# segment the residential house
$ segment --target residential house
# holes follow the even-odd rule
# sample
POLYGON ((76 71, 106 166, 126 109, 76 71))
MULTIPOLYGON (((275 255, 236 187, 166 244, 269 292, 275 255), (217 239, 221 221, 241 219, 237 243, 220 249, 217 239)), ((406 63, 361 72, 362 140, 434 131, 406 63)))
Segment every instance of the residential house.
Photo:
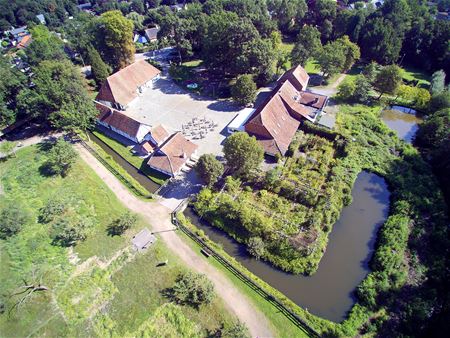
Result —
POLYGON ((12 37, 15 41, 16 40, 20 37, 26 35, 30 34, 29 33, 27 29, 27 26, 21 26, 23 27, 13 28, 13 29, 9 31, 9 33, 12 37))
POLYGON ((121 110, 126 110, 128 104, 138 97, 143 92, 148 88, 153 87, 154 82, 159 79, 161 71, 148 63, 146 60, 139 60, 111 75, 106 80, 102 85, 96 98, 96 100, 108 106, 121 110))
POLYGON ((40 24, 45 25, 46 23, 46 22, 45 18, 43 14, 40 14, 36 15, 36 17, 38 20, 40 24))
POLYGON ((24 35, 26 36, 19 37, 17 40, 18 43, 17 43, 16 47, 19 49, 24 49, 30 45, 32 41, 32 39, 31 35, 24 35))
POLYGON ((147 163, 150 167, 160 172, 173 177, 177 176, 185 166, 188 161, 190 160, 193 155, 195 156, 198 146, 184 137, 181 132, 177 132, 168 138, 150 157, 147 163))
POLYGON ((155 26, 155 27, 145 29, 144 34, 145 32, 145 36, 149 42, 153 42, 157 41, 157 35, 160 29, 159 26, 155 26))
POLYGON ((147 125, 136 120, 124 114, 117 110, 96 101, 96 107, 99 112, 97 119, 97 123, 102 126, 111 130, 120 135, 136 143, 141 143, 145 139, 149 137, 148 135, 151 130, 151 126, 147 125))
POLYGON ((301 122, 307 120, 311 122, 316 122, 326 105, 328 100, 327 96, 305 91, 310 77, 302 67, 298 66, 287 71, 278 81, 277 85, 266 100, 257 108, 253 114, 244 125, 245 131, 249 134, 255 136, 264 149, 265 153, 271 156, 281 155, 285 154, 301 122))

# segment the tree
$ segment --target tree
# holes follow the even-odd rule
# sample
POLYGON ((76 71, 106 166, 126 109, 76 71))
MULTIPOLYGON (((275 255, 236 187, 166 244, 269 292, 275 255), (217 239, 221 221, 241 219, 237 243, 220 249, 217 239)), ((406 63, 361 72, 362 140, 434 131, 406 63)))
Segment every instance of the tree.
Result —
POLYGON ((72 165, 77 161, 78 155, 69 142, 65 142, 63 138, 59 138, 50 150, 48 154, 48 159, 46 163, 46 167, 50 170, 51 173, 60 175, 64 177, 66 176, 72 165))
POLYGON ((434 94, 438 94, 444 91, 445 89, 445 79, 446 75, 444 71, 440 70, 433 73, 432 76, 430 88, 431 93, 434 95, 434 94))
POLYGON ((52 229, 52 236, 54 245, 67 246, 73 246, 79 242, 84 241, 87 237, 87 232, 89 225, 85 219, 77 217, 61 217, 56 219, 53 224, 52 229))
POLYGON ((26 49, 27 59, 30 65, 35 66, 41 62, 45 60, 59 61, 67 58, 63 48, 63 43, 61 39, 54 33, 49 31, 47 27, 43 25, 38 25, 31 29, 30 29, 33 39, 30 45, 26 49))
POLYGON ((17 95, 26 85, 27 79, 25 75, 15 67, 11 67, 9 60, 5 57, 0 55, 0 126, 12 124, 15 121, 19 112, 17 105, 17 95))
POLYGON ((214 291, 214 287, 212 283, 206 276, 207 275, 199 274, 189 271, 179 275, 172 289, 172 295, 176 302, 180 304, 188 304, 198 308, 202 304, 208 304, 214 299, 215 295, 214 291))
POLYGON ((211 186, 215 184, 220 176, 222 175, 224 168, 221 162, 219 162, 213 154, 203 154, 199 159, 195 168, 195 169, 198 174, 207 185, 211 186))
POLYGON ((130 64, 134 61, 134 57, 135 49, 133 41, 133 25, 132 21, 125 18, 119 10, 113 10, 102 14, 98 20, 97 29, 97 36, 99 37, 99 41, 105 41, 100 46, 103 58, 116 70, 123 68, 130 64))
POLYGON ((389 65, 382 68, 377 75, 374 83, 374 87, 380 94, 378 98, 379 100, 383 94, 387 93, 393 95, 395 93, 402 82, 402 69, 396 65, 389 65))
POLYGON ((249 253, 257 259, 260 259, 260 257, 264 256, 265 252, 265 244, 261 238, 259 237, 251 237, 248 241, 247 245, 247 249, 249 253))
POLYGON ((372 86, 369 81, 366 77, 362 75, 358 75, 355 80, 355 89, 353 93, 353 98, 356 102, 361 103, 365 103, 369 100, 370 94, 371 89, 372 91, 372 86))
POLYGON ((92 101, 89 96, 85 87, 79 71, 68 60, 60 61, 50 61, 46 60, 41 62, 34 70, 33 82, 35 86, 32 90, 27 88, 20 92, 17 99, 19 108, 27 112, 32 115, 40 117, 51 122, 54 127, 59 128, 73 132, 79 130, 85 130, 93 124, 98 113, 92 101))
POLYGON ((334 41, 325 45, 320 52, 317 57, 317 62, 319 65, 325 78, 327 78, 333 75, 337 74, 343 70, 346 60, 346 52, 344 48, 343 44, 338 41, 334 41))
POLYGON ((444 90, 444 91, 438 94, 433 95, 431 98, 429 105, 429 111, 432 113, 446 108, 450 108, 450 91, 448 90, 444 90))
POLYGON ((344 35, 344 36, 340 38, 336 41, 342 44, 342 48, 344 49, 345 59, 345 61, 343 67, 344 70, 349 70, 354 63, 360 58, 360 50, 358 46, 354 43, 352 43, 347 35, 344 35))
POLYGON ((304 0, 269 0, 268 3, 268 9, 271 13, 272 19, 276 21, 279 28, 281 32, 286 33, 292 33, 301 23, 304 17, 307 12, 308 8, 304 0))
POLYGON ((138 220, 137 215, 133 214, 132 213, 127 211, 128 212, 123 213, 120 217, 116 219, 109 225, 108 229, 108 233, 112 236, 118 235, 122 235, 125 231, 135 226, 138 220))
POLYGON ((398 34, 395 27, 393 26, 391 22, 384 18, 380 17, 376 17, 372 19, 369 19, 363 30, 363 34, 361 38, 360 45, 363 55, 367 59, 376 61, 381 64, 389 64, 397 61, 400 53, 402 43, 402 39, 398 34))
POLYGON ((294 47, 291 53, 292 64, 305 66, 309 59, 315 57, 318 52, 319 52, 322 45, 320 39, 320 32, 314 27, 306 25, 301 28, 296 40, 294 47))
POLYGON ((14 155, 15 158, 15 147, 17 146, 17 142, 14 142, 5 140, 0 143, 0 153, 5 155, 7 157, 14 155))
POLYGON ((255 98, 257 88, 255 83, 251 75, 247 74, 245 75, 241 75, 237 80, 235 84, 232 88, 231 91, 232 96, 235 101, 242 105, 246 105, 253 102, 255 98))
POLYGON ((18 203, 18 200, 13 202, 9 202, 3 203, 0 213, 0 238, 3 239, 13 236, 20 232, 24 226, 31 220, 30 215, 21 203, 18 203))
POLYGON ((340 99, 344 101, 352 101, 356 86, 354 81, 344 81, 338 86, 338 90, 337 94, 340 99))
POLYGON ((372 61, 367 65, 365 66, 363 71, 362 73, 365 78, 371 83, 374 82, 375 79, 378 71, 378 65, 376 62, 372 61))
POLYGON ((91 66, 91 71, 94 78, 96 82, 97 86, 101 86, 103 82, 104 82, 111 72, 111 70, 109 66, 103 61, 100 55, 96 49, 91 45, 88 48, 88 60, 91 66))
POLYGON ((237 176, 248 177, 256 171, 263 160, 264 155, 264 151, 262 147, 258 142, 255 137, 251 136, 244 132, 237 132, 227 138, 223 149, 227 164, 237 176))

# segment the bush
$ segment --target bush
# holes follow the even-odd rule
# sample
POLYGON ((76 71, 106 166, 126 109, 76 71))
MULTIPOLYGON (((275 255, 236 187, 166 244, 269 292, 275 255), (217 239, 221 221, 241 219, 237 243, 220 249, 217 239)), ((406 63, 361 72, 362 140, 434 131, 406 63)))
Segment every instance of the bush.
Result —
POLYGON ((120 217, 114 220, 108 227, 108 233, 112 236, 117 235, 121 235, 127 230, 136 225, 137 221, 137 215, 130 213, 132 212, 126 211, 128 212, 123 213, 120 217))
POLYGON ((30 215, 24 208, 21 204, 16 202, 9 202, 4 204, 0 212, 0 238, 5 239, 14 235, 20 232, 25 224, 27 224, 30 220, 30 215))
POLYGON ((234 86, 232 87, 231 92, 233 99, 237 102, 242 105, 246 105, 253 102, 255 98, 257 88, 255 83, 253 80, 252 76, 247 74, 248 75, 243 75, 239 77, 234 86))
POLYGON ((191 270, 187 272, 179 275, 172 289, 172 295, 176 302, 180 304, 188 304, 197 307, 202 304, 206 304, 210 303, 213 299, 215 295, 214 291, 214 287, 211 281, 205 275, 192 272, 191 270))
POLYGON ((46 165, 47 169, 49 169, 52 174, 57 174, 62 176, 66 176, 72 165, 77 161, 78 155, 71 145, 60 137, 50 150, 49 152, 48 159, 46 165))
POLYGON ((195 168, 195 169, 198 174, 207 185, 210 186, 214 185, 222 174, 224 170, 223 164, 219 162, 213 154, 203 154, 199 159, 195 168))

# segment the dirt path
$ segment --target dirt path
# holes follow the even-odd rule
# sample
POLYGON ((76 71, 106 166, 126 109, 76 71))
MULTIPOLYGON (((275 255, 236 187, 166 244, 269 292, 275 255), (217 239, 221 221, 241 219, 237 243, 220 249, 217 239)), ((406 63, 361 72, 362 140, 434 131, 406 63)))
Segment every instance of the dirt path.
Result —
POLYGON ((342 82, 348 74, 341 74, 334 82, 326 86, 324 86, 312 87, 312 91, 317 93, 320 94, 325 95, 330 97, 335 95, 337 92, 337 88, 342 82))
MULTIPOLYGON (((272 337, 273 335, 267 324, 268 322, 264 315, 257 310, 247 297, 235 288, 231 281, 218 270, 209 264, 196 253, 174 232, 164 232, 159 235, 165 242, 169 249, 173 251, 192 269, 207 275, 214 284, 217 292, 231 311, 249 328, 250 332, 253 337, 272 337)), ((96 159, 85 149, 80 145, 74 145, 81 157, 101 178, 116 195, 125 206, 137 213, 141 214, 152 226, 153 231, 167 230, 173 228, 170 217, 170 210, 164 206, 156 202, 145 202, 138 199, 133 195, 96 159)))

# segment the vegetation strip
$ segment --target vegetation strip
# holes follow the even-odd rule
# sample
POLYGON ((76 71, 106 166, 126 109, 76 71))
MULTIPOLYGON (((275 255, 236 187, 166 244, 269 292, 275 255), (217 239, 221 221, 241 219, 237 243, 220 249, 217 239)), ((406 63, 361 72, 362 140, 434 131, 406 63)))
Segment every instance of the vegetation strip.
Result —
POLYGON ((149 192, 130 176, 128 178, 122 173, 121 173, 116 169, 97 151, 86 143, 86 142, 81 139, 80 144, 86 149, 97 159, 110 171, 128 188, 133 192, 136 196, 148 199, 153 197, 149 192), (134 182, 131 181, 134 180, 134 182))

